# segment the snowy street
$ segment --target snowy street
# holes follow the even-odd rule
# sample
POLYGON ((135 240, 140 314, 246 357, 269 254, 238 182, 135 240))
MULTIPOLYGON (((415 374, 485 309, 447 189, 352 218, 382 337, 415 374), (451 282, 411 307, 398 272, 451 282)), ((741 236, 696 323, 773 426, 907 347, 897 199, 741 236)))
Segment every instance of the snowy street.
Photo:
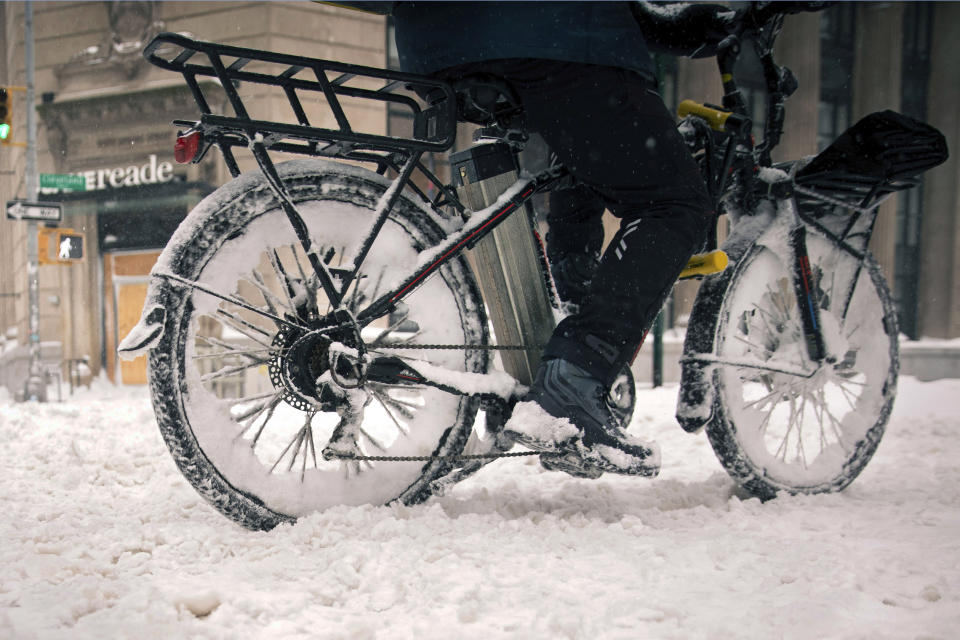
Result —
POLYGON ((686 435, 672 419, 677 386, 641 391, 631 432, 660 441, 665 466, 659 478, 648 480, 606 476, 592 482, 542 470, 534 458, 497 461, 445 496, 416 507, 336 508, 264 534, 244 531, 209 507, 180 476, 158 434, 146 390, 116 388, 99 381, 62 403, 18 404, 0 396, 0 464, 4 470, 0 539, 0 639, 211 638, 438 638, 679 638, 954 638, 960 625, 960 463, 960 379, 925 383, 902 377, 893 417, 874 460, 844 494, 779 498, 766 504, 740 496, 714 457, 705 435, 686 435))

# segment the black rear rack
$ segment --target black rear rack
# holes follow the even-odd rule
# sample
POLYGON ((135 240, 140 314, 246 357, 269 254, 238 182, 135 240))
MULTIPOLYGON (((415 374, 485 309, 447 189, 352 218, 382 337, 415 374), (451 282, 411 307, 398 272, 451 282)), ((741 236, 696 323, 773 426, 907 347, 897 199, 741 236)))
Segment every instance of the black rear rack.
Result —
MULTIPOLYGON (((230 149, 237 146, 248 147, 254 139, 273 151, 374 162, 381 168, 398 166, 397 152, 407 157, 415 153, 446 151, 453 146, 456 132, 456 98, 451 85, 428 77, 357 65, 194 40, 179 34, 161 32, 146 46, 144 56, 151 64, 183 74, 202 113, 199 121, 178 121, 174 123, 202 132, 205 142, 204 152, 212 143, 219 146, 232 173, 236 175, 240 172, 230 149), (358 129, 343 107, 343 98, 384 106, 411 125, 409 135, 393 136, 358 129), (283 93, 297 124, 252 117, 238 89, 246 84, 276 87, 269 97, 283 93), (232 113, 214 113, 210 91, 220 92, 212 83, 199 84, 204 77, 218 80, 232 113), (333 121, 336 127, 313 125, 310 119, 333 121), (428 105, 420 96, 429 97, 428 105)), ((265 100, 262 91, 257 103, 275 106, 276 101, 265 100)), ((375 129, 380 129, 385 119, 375 119, 375 129)))
POLYGON ((853 211, 872 208, 884 200, 892 193, 914 187, 920 181, 916 178, 905 178, 898 180, 884 180, 836 169, 816 175, 807 175, 796 181, 800 189, 796 190, 795 196, 802 209, 818 215, 832 212, 835 206, 845 207, 853 211))

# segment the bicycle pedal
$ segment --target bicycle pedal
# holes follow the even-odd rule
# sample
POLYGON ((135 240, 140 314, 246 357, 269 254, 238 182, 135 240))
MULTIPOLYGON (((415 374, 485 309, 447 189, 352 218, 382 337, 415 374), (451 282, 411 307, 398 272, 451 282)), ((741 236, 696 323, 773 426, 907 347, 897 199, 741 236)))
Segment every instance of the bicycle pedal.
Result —
POLYGON ((586 465, 580 456, 572 452, 566 452, 564 453, 544 453, 539 456, 541 465, 545 469, 551 471, 561 471, 575 477, 586 479, 596 479, 603 475, 603 471, 586 465))
POLYGON ((543 451, 540 456, 541 465, 548 470, 563 471, 576 477, 595 479, 605 473, 645 477, 654 477, 660 472, 660 455, 658 446, 652 443, 624 442, 622 447, 596 443, 588 447, 580 441, 576 441, 566 448, 553 451, 543 451))
POLYGON ((650 449, 644 448, 634 451, 630 451, 608 445, 596 444, 586 450, 582 455, 585 464, 600 471, 622 475, 646 477, 654 477, 660 473, 660 457, 658 448, 654 447, 650 449))

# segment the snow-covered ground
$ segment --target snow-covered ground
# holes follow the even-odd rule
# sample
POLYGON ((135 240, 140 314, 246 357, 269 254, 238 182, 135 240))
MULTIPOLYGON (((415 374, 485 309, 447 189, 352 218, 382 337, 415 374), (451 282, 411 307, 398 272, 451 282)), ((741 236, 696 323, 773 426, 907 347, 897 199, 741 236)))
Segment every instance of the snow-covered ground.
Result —
POLYGON ((664 470, 656 480, 607 477, 591 482, 541 470, 534 459, 496 462, 446 496, 417 507, 336 508, 264 534, 242 530, 208 507, 180 477, 159 437, 145 392, 98 384, 60 404, 15 404, 0 396, 0 467, 3 477, 0 516, 0 638, 264 638, 593 638, 957 638, 960 618, 960 380, 921 383, 905 377, 885 439, 864 474, 844 494, 780 498, 765 504, 740 496, 714 458, 704 435, 688 436, 671 419, 677 387, 641 391, 633 432, 655 437, 663 446, 664 470))

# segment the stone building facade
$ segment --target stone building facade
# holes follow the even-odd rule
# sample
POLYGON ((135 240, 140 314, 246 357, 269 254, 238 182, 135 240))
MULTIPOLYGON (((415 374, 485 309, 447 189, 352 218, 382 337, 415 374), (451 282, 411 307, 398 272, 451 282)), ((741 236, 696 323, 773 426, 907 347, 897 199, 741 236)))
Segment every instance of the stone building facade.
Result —
MULTIPOLYGON (((180 77, 145 64, 140 54, 144 44, 158 31, 185 32, 199 39, 376 66, 389 64, 389 22, 382 17, 311 2, 111 2, 34 2, 35 78, 38 124, 38 171, 50 174, 79 174, 88 178, 86 191, 42 193, 40 199, 62 201, 65 226, 85 233, 87 252, 81 264, 40 266, 40 338, 52 366, 86 358, 95 375, 103 368, 115 383, 143 383, 143 363, 119 363, 115 355, 116 344, 138 318, 148 271, 178 222, 205 195, 230 178, 216 153, 196 166, 173 163, 174 119, 192 118, 197 108, 180 77)), ((778 60, 796 71, 801 89, 788 103, 787 129, 778 153, 781 160, 816 153, 819 145, 868 112, 889 108, 915 112, 945 133, 951 150, 960 148, 960 124, 956 117, 960 69, 954 62, 960 54, 960 3, 842 3, 825 13, 790 16, 778 45, 778 60)), ((873 248, 894 287, 911 337, 960 338, 960 163, 955 157, 929 173, 919 194, 907 203, 902 197, 885 203, 873 248)), ((26 224, 3 218, 0 231, 0 384, 18 385, 28 337, 26 224)), ((720 81, 712 60, 680 60, 666 64, 663 86, 667 102, 686 97, 709 102, 720 101, 720 81)), ((0 3, 0 86, 25 85, 23 2, 0 3)), ((26 198, 24 149, 4 145, 0 149, 0 202, 26 198)), ((696 283, 683 283, 676 291, 667 322, 681 322, 695 293, 696 283)), ((364 120, 372 132, 387 132, 389 113, 371 108, 352 116, 364 120)), ((24 95, 17 93, 14 139, 26 140, 24 95)), ((265 118, 285 118, 281 104, 251 96, 265 118)))
MULTIPOLYGON (((385 64, 385 18, 313 3, 142 2, 34 2, 35 82, 38 119, 37 154, 40 174, 80 174, 87 178, 85 192, 40 192, 40 199, 62 202, 64 215, 61 225, 85 234, 86 255, 82 263, 40 267, 40 338, 48 364, 63 361, 62 375, 68 375, 68 363, 86 359, 95 376, 103 367, 112 381, 137 385, 146 381, 143 359, 129 363, 118 361, 115 346, 138 319, 146 289, 147 274, 176 226, 200 199, 231 177, 214 153, 199 165, 176 165, 172 154, 176 133, 170 121, 195 117, 197 108, 181 76, 151 66, 140 56, 144 45, 159 31, 183 32, 199 39, 376 66, 385 64)), ((26 222, 0 219, 0 293, 0 329, 4 338, 0 382, 14 390, 26 376, 28 332, 26 222)), ((0 5, 0 85, 25 85, 24 46, 24 3, 10 2, 0 5)), ((0 200, 26 199, 26 153, 18 146, 0 148, 0 200)), ((264 119, 282 118, 279 103, 252 95, 248 104, 264 119)), ((381 108, 350 115, 362 119, 367 130, 383 133, 387 116, 381 108)), ((17 96, 14 139, 26 140, 25 103, 21 92, 17 96)), ((254 167, 252 159, 239 156, 242 170, 254 167)))

